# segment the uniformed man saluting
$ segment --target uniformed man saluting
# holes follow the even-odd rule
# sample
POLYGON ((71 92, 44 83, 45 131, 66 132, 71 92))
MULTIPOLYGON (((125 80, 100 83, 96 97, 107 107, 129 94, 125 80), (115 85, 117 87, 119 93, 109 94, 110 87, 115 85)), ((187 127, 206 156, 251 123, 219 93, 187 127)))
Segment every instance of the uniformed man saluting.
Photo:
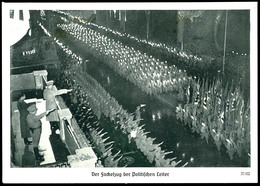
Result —
POLYGON ((63 89, 57 90, 56 86, 53 84, 54 82, 53 80, 46 82, 47 86, 46 88, 43 92, 43 96, 46 101, 46 110, 55 109, 55 111, 51 113, 51 114, 47 116, 46 120, 50 122, 51 126, 52 133, 55 133, 56 130, 59 129, 59 120, 58 113, 57 109, 58 109, 56 102, 55 96, 63 94, 65 94, 72 91, 72 89, 66 90, 68 89, 63 89))
POLYGON ((42 129, 42 124, 40 119, 47 115, 55 109, 49 110, 48 110, 45 112, 41 113, 41 114, 36 116, 37 108, 36 109, 36 104, 30 105, 27 109, 29 113, 27 116, 27 119, 28 125, 30 129, 31 134, 33 141, 33 146, 35 155, 35 159, 40 161, 44 161, 44 160, 43 156, 39 154, 39 150, 38 147, 41 135, 42 129))

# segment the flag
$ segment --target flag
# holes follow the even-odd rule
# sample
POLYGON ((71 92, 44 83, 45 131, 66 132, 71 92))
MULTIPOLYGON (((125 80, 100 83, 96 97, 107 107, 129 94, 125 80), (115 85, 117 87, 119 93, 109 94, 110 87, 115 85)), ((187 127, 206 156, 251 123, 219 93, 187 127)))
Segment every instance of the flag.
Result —
POLYGON ((203 78, 201 87, 200 88, 200 97, 199 98, 201 106, 203 107, 203 102, 205 91, 205 78, 203 78))
POLYGON ((205 93, 208 93, 208 88, 209 90, 208 83, 208 79, 207 77, 205 84, 205 88, 204 86, 205 93))
POLYGON ((189 79, 188 85, 186 89, 186 101, 187 99, 186 103, 188 104, 190 101, 190 81, 189 79))
POLYGON ((226 99, 228 95, 228 87, 229 83, 227 81, 226 84, 224 91, 223 92, 222 98, 223 96, 223 101, 226 100, 226 99))

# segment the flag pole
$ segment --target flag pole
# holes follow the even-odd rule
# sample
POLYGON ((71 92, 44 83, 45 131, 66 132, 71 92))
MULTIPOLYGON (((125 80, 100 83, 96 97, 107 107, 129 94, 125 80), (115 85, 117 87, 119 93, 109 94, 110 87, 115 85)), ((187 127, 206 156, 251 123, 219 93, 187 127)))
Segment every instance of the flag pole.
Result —
POLYGON ((228 10, 226 10, 226 16, 225 23, 225 27, 224 42, 224 46, 223 61, 223 75, 224 73, 225 68, 225 64, 226 50, 226 44, 227 30, 227 20, 228 10))

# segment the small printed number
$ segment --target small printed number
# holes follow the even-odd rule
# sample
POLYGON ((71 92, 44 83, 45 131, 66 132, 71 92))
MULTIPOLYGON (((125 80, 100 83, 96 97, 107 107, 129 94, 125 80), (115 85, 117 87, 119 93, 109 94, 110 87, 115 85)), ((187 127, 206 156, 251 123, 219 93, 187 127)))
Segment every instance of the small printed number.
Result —
POLYGON ((241 176, 249 176, 250 174, 250 172, 241 172, 241 176))

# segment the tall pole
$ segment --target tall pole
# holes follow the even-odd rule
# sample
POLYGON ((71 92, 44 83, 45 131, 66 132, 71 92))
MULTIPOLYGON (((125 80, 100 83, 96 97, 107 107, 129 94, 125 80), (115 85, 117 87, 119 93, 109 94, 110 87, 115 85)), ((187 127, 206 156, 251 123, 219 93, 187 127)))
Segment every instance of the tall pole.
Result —
POLYGON ((108 29, 109 25, 109 11, 106 11, 106 26, 108 29))
POLYGON ((114 14, 114 18, 116 18, 116 10, 113 10, 114 14))
POLYGON ((182 10, 178 11, 177 12, 177 17, 178 15, 177 20, 178 20, 177 23, 177 42, 181 44, 181 51, 183 51, 184 46, 183 48, 184 43, 183 43, 184 27, 184 18, 181 11, 182 10))
POLYGON ((119 10, 120 12, 119 16, 120 14, 120 20, 119 18, 120 23, 120 27, 125 33, 126 29, 125 27, 126 17, 126 11, 124 10, 119 10))
POLYGON ((126 32, 126 19, 127 21, 126 16, 126 9, 124 12, 124 32, 126 32))
POLYGON ((148 10, 146 11, 147 25, 147 33, 146 31, 147 35, 147 39, 149 39, 149 34, 150 20, 150 11, 148 10))
POLYGON ((225 26, 224 41, 224 49, 223 53, 224 51, 223 58, 223 75, 224 73, 225 62, 226 50, 226 42, 227 28, 227 22, 228 10, 226 10, 226 15, 225 26))

